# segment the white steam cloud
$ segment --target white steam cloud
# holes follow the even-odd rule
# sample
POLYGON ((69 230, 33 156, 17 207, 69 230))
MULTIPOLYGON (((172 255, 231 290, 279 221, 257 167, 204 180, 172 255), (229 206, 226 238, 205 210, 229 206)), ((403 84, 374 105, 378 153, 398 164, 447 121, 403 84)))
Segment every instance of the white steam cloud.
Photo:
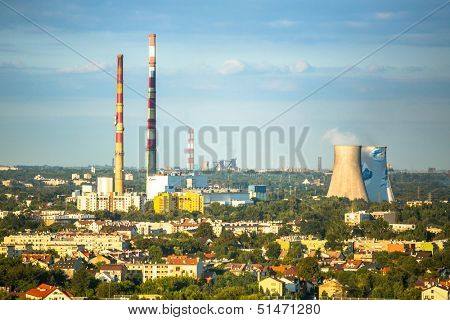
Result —
POLYGON ((341 131, 337 128, 333 128, 326 131, 322 138, 322 140, 326 141, 333 145, 355 145, 359 144, 359 140, 356 135, 350 132, 347 132, 341 131))

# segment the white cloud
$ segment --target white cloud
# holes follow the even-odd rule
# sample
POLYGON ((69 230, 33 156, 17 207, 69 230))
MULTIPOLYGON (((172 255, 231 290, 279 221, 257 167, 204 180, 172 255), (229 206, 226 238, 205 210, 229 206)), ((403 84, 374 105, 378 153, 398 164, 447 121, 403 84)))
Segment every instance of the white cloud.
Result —
POLYGON ((391 18, 395 15, 394 14, 393 12, 376 12, 375 14, 375 18, 381 20, 386 20, 391 18))
POLYGON ((292 20, 283 19, 281 20, 277 20, 269 22, 268 25, 273 28, 289 28, 294 26, 297 25, 297 22, 292 20))
MULTIPOLYGON (((102 71, 97 66, 91 63, 83 65, 80 66, 64 67, 58 69, 58 72, 63 73, 90 73, 102 71)), ((97 63, 97 65, 104 69, 106 68, 106 64, 97 63)))
POLYGON ((241 61, 237 59, 227 59, 229 60, 225 60, 218 70, 219 73, 223 75, 227 75, 234 74, 238 73, 244 70, 245 66, 245 64, 241 61))
POLYGON ((309 63, 303 60, 299 60, 289 66, 289 70, 293 73, 301 73, 305 71, 310 68, 310 67, 309 63))
POLYGON ((351 144, 351 145, 355 144, 359 144, 358 139, 356 135, 350 132, 348 132, 340 131, 339 128, 334 128, 326 131, 322 138, 322 140, 326 141, 333 145, 351 144))

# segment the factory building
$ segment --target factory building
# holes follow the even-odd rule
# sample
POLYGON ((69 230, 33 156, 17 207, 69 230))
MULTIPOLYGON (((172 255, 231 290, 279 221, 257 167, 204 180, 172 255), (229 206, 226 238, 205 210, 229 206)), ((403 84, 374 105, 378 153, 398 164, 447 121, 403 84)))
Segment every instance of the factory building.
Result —
POLYGON ((249 195, 250 199, 255 199, 263 201, 265 201, 267 200, 267 196, 266 189, 267 189, 265 185, 249 185, 248 187, 249 195))
POLYGON ((251 200, 249 193, 239 192, 222 192, 220 193, 201 193, 204 197, 204 205, 208 205, 212 203, 218 203, 224 205, 230 205, 236 207, 241 205, 245 205, 254 204, 253 200, 251 200))
POLYGON ((161 214, 164 213, 168 213, 174 210, 175 208, 182 211, 193 212, 195 211, 199 212, 204 213, 204 197, 199 193, 188 191, 186 192, 173 192, 175 193, 164 192, 157 195, 153 200, 155 213, 161 214))
POLYGON ((201 175, 150 175, 147 181, 147 199, 152 200, 160 193, 165 192, 174 192, 177 190, 186 188, 191 189, 202 189, 208 187, 208 180, 207 176, 201 175))

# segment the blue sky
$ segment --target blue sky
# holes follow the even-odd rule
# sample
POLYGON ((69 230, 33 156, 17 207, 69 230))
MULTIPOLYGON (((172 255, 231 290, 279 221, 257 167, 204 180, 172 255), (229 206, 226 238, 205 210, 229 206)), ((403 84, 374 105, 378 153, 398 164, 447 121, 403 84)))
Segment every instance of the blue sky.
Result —
MULTIPOLYGON (((205 126, 239 126, 241 132, 245 126, 258 126, 268 121, 390 38, 440 5, 444 1, 190 1, 75 1, 68 3, 60 1, 6 1, 19 11, 114 74, 117 53, 124 53, 125 82, 143 95, 147 93, 147 34, 157 32, 157 104, 198 131, 205 126)), ((332 167, 332 143, 350 143, 388 145, 388 160, 397 168, 419 169, 430 167, 449 169, 450 105, 450 9, 449 5, 321 91, 270 124, 282 128, 295 127, 298 135, 304 126, 311 128, 302 150, 309 167, 316 167, 316 156, 323 156, 324 167, 332 167)), ((115 81, 0 3, 0 111, 0 164, 43 164, 72 166, 111 163, 114 144, 115 81)), ((125 165, 137 166, 139 151, 139 127, 145 125, 146 100, 125 88, 125 165)), ((180 122, 158 110, 160 163, 174 164, 173 132, 180 122), (163 137, 163 126, 169 127, 169 134, 163 137)), ((273 143, 271 147, 272 167, 277 167, 278 155, 287 153, 288 145, 273 143)), ((219 134, 218 142, 211 146, 221 159, 226 156, 224 134, 219 134)), ((236 132, 231 154, 242 159, 242 147, 236 132)), ((249 168, 255 165, 256 147, 249 141, 249 168)), ((197 156, 205 153, 197 146, 197 156)))

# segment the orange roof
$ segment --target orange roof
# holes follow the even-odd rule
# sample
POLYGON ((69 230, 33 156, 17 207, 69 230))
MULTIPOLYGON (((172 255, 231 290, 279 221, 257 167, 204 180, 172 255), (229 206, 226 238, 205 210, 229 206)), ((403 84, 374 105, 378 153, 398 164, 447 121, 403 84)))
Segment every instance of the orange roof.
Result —
POLYGON ((348 260, 345 264, 344 268, 347 269, 357 269, 361 266, 362 262, 361 260, 348 260))
POLYGON ((169 264, 180 265, 195 265, 198 263, 198 259, 196 258, 190 258, 187 256, 177 256, 173 255, 167 257, 167 260, 169 264))
MULTIPOLYGON (((58 288, 58 287, 46 284, 40 284, 40 285, 27 291, 26 290, 26 295, 28 295, 36 297, 43 299, 46 297, 58 288)), ((60 289, 63 293, 70 297, 72 297, 73 296, 69 293, 60 289)))
POLYGON ((283 273, 291 266, 279 265, 281 266, 271 266, 271 269, 276 272, 283 273))
POLYGON ((216 257, 216 254, 214 253, 204 253, 204 257, 208 259, 212 259, 216 257))

